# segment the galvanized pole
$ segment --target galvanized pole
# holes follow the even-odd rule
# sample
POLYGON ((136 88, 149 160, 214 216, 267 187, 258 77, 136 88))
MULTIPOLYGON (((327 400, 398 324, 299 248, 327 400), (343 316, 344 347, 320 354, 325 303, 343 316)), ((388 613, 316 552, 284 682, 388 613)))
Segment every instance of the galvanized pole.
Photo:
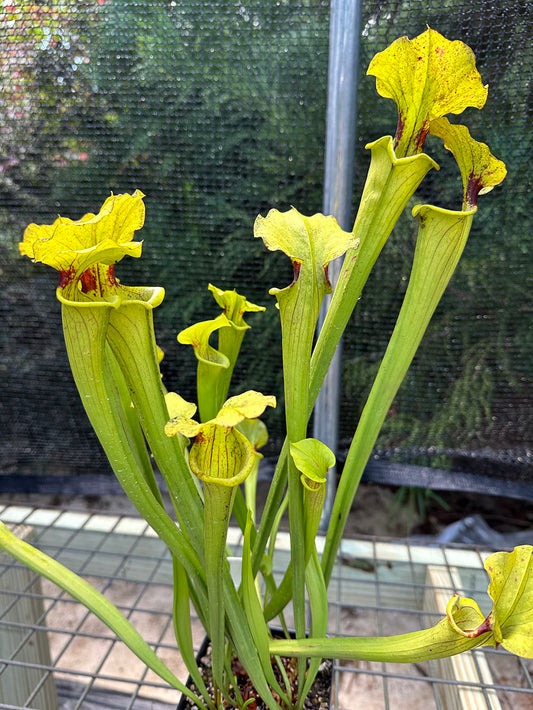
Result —
MULTIPOLYGON (((330 11, 328 91, 323 212, 336 218, 342 228, 349 231, 352 227, 352 200, 356 131, 356 120, 362 0, 331 0, 330 11)), ((314 437, 325 443, 336 453, 338 445, 339 413, 342 364, 342 343, 340 343, 334 356, 316 402, 314 420, 314 437)), ((321 527, 327 527, 336 490, 336 469, 331 469, 328 473, 327 491, 321 527)), ((338 260, 329 265, 329 276, 333 286, 336 282, 343 260, 338 260)), ((331 297, 326 295, 317 326, 321 328, 331 297)))

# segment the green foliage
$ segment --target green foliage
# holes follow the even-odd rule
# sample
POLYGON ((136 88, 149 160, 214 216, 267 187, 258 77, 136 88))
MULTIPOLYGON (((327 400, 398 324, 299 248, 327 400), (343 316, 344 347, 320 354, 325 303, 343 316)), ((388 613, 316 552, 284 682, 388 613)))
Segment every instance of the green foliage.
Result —
MULTIPOLYGON (((217 288, 210 288, 225 314, 180 331, 179 343, 192 344, 199 362, 196 386, 200 422, 190 418, 197 406, 166 390, 161 375, 152 312, 165 298, 162 286, 126 286, 116 279, 115 266, 125 255, 140 257, 143 243, 132 239, 146 219, 143 192, 108 196, 97 216, 91 213, 76 221, 59 218, 51 225, 29 224, 19 245, 21 254, 57 269, 61 278, 55 294, 61 304, 64 341, 81 402, 115 474, 133 505, 167 546, 178 586, 173 608, 190 622, 189 597, 212 643, 213 694, 199 683, 207 707, 245 707, 250 703, 240 694, 231 659, 238 659, 268 709, 301 707, 323 657, 409 663, 445 657, 482 645, 501 645, 525 657, 531 657, 532 547, 526 546, 487 559, 494 608, 485 619, 474 600, 451 597, 445 618, 432 628, 398 636, 327 639, 327 591, 352 501, 385 419, 402 421, 409 387, 395 403, 396 395, 467 244, 480 188, 501 183, 506 167, 465 132, 439 120, 436 135, 461 136, 459 167, 466 196, 461 211, 416 203, 411 214, 419 220, 415 250, 410 237, 391 246, 394 268, 389 273, 383 260, 374 277, 379 297, 377 314, 397 312, 394 328, 372 326, 388 344, 356 427, 337 488, 320 557, 315 543, 325 497, 326 474, 336 459, 322 442, 306 438, 310 416, 323 378, 374 265, 399 218, 427 173, 438 166, 422 150, 421 139, 449 109, 475 105, 485 89, 478 74, 456 91, 465 63, 471 68, 471 51, 428 28, 410 44, 401 39, 380 61, 399 109, 400 125, 411 126, 407 146, 387 135, 371 144, 372 160, 353 231, 344 232, 333 217, 273 209, 255 219, 254 232, 268 250, 285 252, 294 272, 290 285, 268 291, 277 298, 281 323, 286 436, 259 521, 255 503, 247 507, 255 482, 242 494, 239 485, 256 474, 259 454, 238 426, 245 419, 255 419, 277 399, 254 390, 226 399, 233 369, 246 329, 243 312, 265 310, 223 287, 248 260, 232 251, 218 230, 238 240, 237 216, 252 204, 237 192, 261 175, 268 193, 271 164, 279 172, 277 147, 269 153, 271 88, 233 71, 231 57, 221 50, 219 65, 208 60, 215 38, 234 40, 243 21, 260 31, 267 16, 235 6, 224 24, 201 8, 184 23, 175 5, 152 4, 141 17, 125 3, 107 3, 103 7, 87 75, 101 110, 100 119, 109 124, 107 148, 99 132, 86 162, 109 186, 133 179, 148 182, 161 232, 154 241, 161 254, 152 264, 179 312, 191 309, 190 294, 198 290, 193 274, 177 274, 166 254, 176 250, 186 266, 197 253, 204 267, 211 265, 217 288), (152 63, 151 49, 160 31, 177 57, 199 50, 209 66, 201 65, 192 103, 217 120, 200 127, 178 103, 169 108, 162 100, 169 61, 152 63), (290 560, 282 581, 275 580, 263 557, 274 548, 286 495, 289 513, 290 560), (245 537, 242 586, 231 579, 226 535, 232 512, 245 537), (181 146, 185 168, 161 148, 158 120, 178 143, 189 129, 195 154, 181 146), (315 337, 321 303, 330 286, 327 277, 329 262, 346 254, 321 332, 315 337), (290 605, 296 639, 272 640, 266 622, 290 605), (272 681, 271 655, 297 655, 296 683, 272 681), (216 163, 229 144, 237 148, 238 177, 221 183, 216 163), (405 89, 404 73, 415 72, 432 53, 417 96, 405 89), (247 173, 248 143, 255 140, 265 161, 247 173), (161 188, 168 178, 188 200, 185 210, 161 188), (152 458, 162 476, 174 511, 167 510, 152 467, 152 458), (123 88, 136 85, 136 101, 122 104, 123 88), (111 75, 99 70, 98 53, 109 60, 111 75), (263 584, 266 590, 264 611, 257 593, 263 584), (111 17, 115 34, 101 33, 111 17), (218 352, 208 341, 218 331, 218 352), (242 117, 256 122, 250 134, 242 117), (214 174, 198 170, 200 159, 214 174), (222 290, 217 273, 225 268, 222 290), (161 152, 154 155, 151 136, 161 152), (396 280, 399 287, 382 289, 396 280)), ((441 310, 422 352, 423 361, 454 373, 451 386, 442 392, 440 419, 420 411, 420 393, 413 409, 413 428, 425 426, 431 439, 444 439, 455 425, 481 431, 490 416, 495 387, 489 365, 509 344, 496 332, 496 349, 483 348, 465 331, 458 345, 432 357, 431 349, 461 319, 479 315, 477 262, 491 264, 491 247, 481 246, 474 267, 468 263, 448 308, 441 310)), ((0 527, 0 546, 80 600, 157 673, 177 689, 183 688, 113 607, 92 588, 0 527)), ((274 67, 291 22, 275 37, 265 32, 259 44, 274 67)), ((59 197, 75 190, 81 171, 59 170, 54 189, 59 197)), ((190 636, 177 631, 177 640, 186 643, 185 661, 193 664, 190 636)), ((363 337, 360 341, 381 352, 384 344, 363 337)), ((449 184, 441 191, 429 184, 434 197, 448 197, 449 184)), ((303 150, 300 175, 312 175, 303 150)), ((88 145, 90 124, 82 121, 82 138, 88 145)), ((367 375, 369 364, 361 358, 358 369, 367 375)), ((283 194, 298 194, 299 180, 283 194)), ((301 101, 284 100, 288 110, 301 101)), ((179 392, 188 374, 181 372, 179 392)))
MULTIPOLYGON (((116 2, 104 5, 91 37, 91 62, 83 67, 93 89, 91 105, 77 127, 81 141, 91 146, 85 164, 60 171, 53 194, 59 203, 79 203, 80 213, 89 205, 95 189, 121 191, 141 184, 147 196, 148 217, 145 229, 145 264, 132 264, 120 272, 131 282, 155 278, 165 287, 167 298, 157 323, 162 348, 182 359, 176 368, 168 357, 162 365, 170 382, 177 380, 178 367, 195 367, 188 354, 176 353, 175 334, 191 322, 208 316, 212 305, 206 282, 230 288, 244 272, 252 278, 246 295, 261 304, 272 282, 262 249, 250 240, 253 216, 268 205, 289 206, 305 197, 306 206, 314 211, 320 209, 324 135, 325 85, 316 78, 327 74, 327 52, 312 40, 328 16, 325 5, 320 16, 297 17, 287 3, 261 3, 247 12, 235 5, 231 11, 223 4, 212 7, 196 3, 150 3, 141 14, 132 3, 116 2), (294 40, 295 23, 305 22, 311 42, 306 46, 294 40), (170 241, 176 245, 172 258, 167 260, 164 247, 170 241), (198 289, 199 278, 205 282, 206 290, 198 289)), ((271 307, 264 320, 263 338, 254 344, 256 351, 268 353, 269 363, 280 362, 280 342, 275 309, 271 307)), ((245 348, 240 372, 245 373, 255 354, 245 348)))
MULTIPOLYGON (((531 216, 533 207, 528 171, 532 145, 531 126, 532 101, 524 78, 532 72, 533 57, 529 47, 528 2, 518 1, 507 7, 495 1, 460 5, 454 0, 428 5, 423 15, 405 12, 406 2, 370 2, 363 32, 368 41, 362 43, 362 65, 365 69, 373 53, 389 44, 400 16, 403 35, 413 36, 427 24, 432 27, 446 27, 449 38, 460 37, 474 49, 483 81, 489 84, 489 99, 485 111, 469 110, 465 119, 476 138, 482 136, 494 153, 506 162, 509 174, 504 184, 494 190, 476 217, 468 245, 449 289, 437 311, 387 419, 378 443, 380 447, 476 447, 489 445, 494 448, 523 447, 532 428, 530 400, 533 366, 530 314, 533 307, 531 276, 527 274, 526 255, 532 248, 531 216)), ((376 370, 407 279, 415 228, 407 217, 397 225, 354 314, 345 345, 343 432, 344 438, 365 402, 372 373, 376 370), (381 286, 388 275, 390 290, 381 286)), ((425 150, 441 164, 441 173, 429 173, 416 200, 454 209, 460 204, 460 180, 453 158, 445 154, 439 141, 429 138, 425 150)), ((361 78, 359 132, 371 138, 391 131, 395 121, 393 102, 383 100, 378 114, 371 110, 374 79, 361 78)))
MULTIPOLYGON (((125 282, 160 282, 168 296, 156 318, 160 343, 167 354, 162 366, 168 382, 192 380, 196 364, 175 342, 176 333, 191 322, 211 316, 208 280, 224 288, 247 282, 246 295, 266 306, 265 292, 273 285, 272 273, 286 273, 286 284, 293 278, 289 268, 277 257, 267 263, 260 245, 250 239, 253 216, 272 204, 281 210, 298 203, 311 213, 321 208, 326 95, 328 2, 255 1, 246 4, 151 1, 142 5, 122 0, 100 4, 65 0, 54 8, 15 3, 2 47, 2 116, 0 190, 6 210, 1 242, 17 241, 24 223, 63 214, 76 219, 110 193, 144 188, 148 207, 143 261, 118 269, 125 282), (171 240, 176 246, 170 259, 165 246, 171 240), (14 45, 18 57, 8 59, 14 45)), ((396 118, 393 102, 375 97, 375 79, 364 76, 370 59, 399 33, 412 37, 429 25, 466 41, 475 50, 483 79, 491 88, 486 112, 468 111, 468 123, 508 165, 509 177, 476 218, 470 242, 453 282, 421 346, 420 356, 400 391, 380 439, 380 446, 426 446, 521 445, 531 427, 530 398, 533 336, 528 324, 532 289, 525 265, 531 246, 531 197, 528 160, 531 153, 531 98, 528 81, 533 61, 529 47, 528 1, 515 0, 510 7, 494 0, 461 4, 456 0, 428 3, 423 13, 412 12, 408 0, 363 3, 358 132, 366 141, 394 131, 396 118), (430 371, 423 363, 438 362, 430 371)), ((342 434, 345 439, 359 415, 405 288, 416 228, 407 214, 399 222, 363 294, 346 336, 342 434)), ((235 387, 266 386, 248 373, 280 372, 281 344, 275 309, 270 305, 266 314, 258 314, 256 343, 245 341, 235 387)), ((416 199, 455 209, 460 198, 460 180, 452 160, 435 140, 427 148, 443 167, 440 174, 429 175, 416 199)), ((358 141, 354 203, 359 194, 370 156, 358 141)), ((280 442, 282 407, 271 414, 271 452, 280 442)), ((281 395, 283 383, 278 375, 276 394, 281 395)))
POLYGON ((87 35, 95 16, 92 4, 80 3, 75 12, 67 1, 53 6, 12 2, 0 11, 4 31, 0 40, 0 115, 2 127, 0 134, 0 153, 2 160, 0 175, 0 190, 4 204, 11 206, 12 218, 22 212, 19 224, 26 222, 26 215, 38 216, 50 214, 51 203, 43 204, 40 197, 50 193, 57 170, 68 163, 77 164, 84 158, 83 147, 75 135, 78 115, 88 101, 90 88, 80 70, 89 59, 86 52, 87 35))

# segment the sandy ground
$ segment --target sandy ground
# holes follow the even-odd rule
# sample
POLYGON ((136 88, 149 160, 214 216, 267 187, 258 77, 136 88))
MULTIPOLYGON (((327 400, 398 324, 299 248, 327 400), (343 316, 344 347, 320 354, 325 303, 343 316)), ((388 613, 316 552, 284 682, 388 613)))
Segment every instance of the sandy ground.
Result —
MULTIPOLYGON (((47 624, 53 628, 78 628, 81 633, 71 642, 69 634, 50 633, 50 651, 53 662, 64 671, 74 671, 91 674, 98 671, 101 676, 108 675, 133 679, 142 679, 144 672, 144 667, 123 644, 115 644, 103 665, 99 667, 112 642, 91 638, 95 636, 110 636, 104 626, 92 615, 86 616, 84 608, 66 602, 55 604, 47 616, 47 624)), ((348 710, 358 707, 368 710, 378 710, 384 707, 384 688, 381 674, 381 664, 361 662, 352 665, 359 673, 343 673, 338 693, 339 707, 348 710), (353 705, 354 697, 358 697, 358 706, 353 705)), ((426 671, 422 667, 389 665, 389 672, 419 679, 416 683, 409 679, 401 678, 386 681, 390 709, 430 710, 436 706, 431 685, 423 680, 426 671)), ((131 620, 145 639, 155 641, 161 636, 163 617, 155 614, 134 614, 131 620)), ((124 582, 115 584, 107 595, 115 604, 127 606, 135 604, 140 585, 124 582)), ((375 633, 372 619, 347 613, 343 618, 344 633, 363 634, 375 633)), ((187 677, 187 671, 176 650, 164 649, 158 653, 182 681, 187 677)), ((140 695, 171 704, 177 701, 176 691, 146 686, 141 688, 140 695)), ((151 593, 150 604, 168 609, 172 599, 168 588, 155 588, 151 593)), ((136 684, 114 680, 99 680, 99 687, 131 694, 136 684)), ((203 631, 199 623, 195 622, 193 628, 194 641, 197 646, 203 637, 203 631)), ((168 628, 163 634, 162 641, 172 646, 174 642, 172 629, 168 628)), ((81 675, 74 675, 67 672, 58 676, 83 683, 86 679, 81 675)), ((394 623, 398 632, 408 629, 399 613, 394 623)), ((44 580, 42 589, 48 594, 54 595, 54 586, 44 580)), ((145 681, 159 681, 151 671, 145 675, 145 681)))
MULTIPOLYGON (((88 679, 82 675, 76 676, 67 671, 113 676, 112 680, 99 680, 100 686, 129 694, 137 685, 131 681, 143 678, 148 684, 141 688, 140 695, 161 703, 176 704, 177 692, 153 685, 161 683, 154 674, 146 671, 142 663, 122 644, 112 642, 110 634, 97 618, 76 604, 61 602, 53 604, 47 616, 47 626, 59 631, 49 634, 51 658, 56 666, 66 672, 63 677, 83 683, 88 679), (74 641, 71 635, 60 630, 77 629, 74 641), (102 665, 102 658, 110 647, 110 652, 102 665), (118 681, 117 676, 131 680, 118 681)), ((388 705, 389 710, 432 710, 437 707, 432 686, 425 678, 432 673, 426 665, 387 665, 387 672, 392 675, 384 685, 381 664, 359 662, 350 666, 355 672, 343 672, 339 689, 339 707, 343 710, 380 710, 388 705)), ((356 537, 362 534, 397 537, 404 536, 414 520, 404 511, 391 514, 391 491, 377 486, 363 486, 350 515, 345 537, 356 537)), ((134 613, 130 620, 147 640, 164 642, 159 654, 180 679, 185 680, 187 673, 176 648, 172 625, 163 628, 169 617, 154 613, 134 613)), ((0 503, 30 503, 35 506, 58 506, 63 509, 110 513, 133 514, 132 508, 125 498, 111 497, 96 500, 83 498, 52 499, 48 496, 11 496, 0 497, 0 503)), ((342 612, 342 632, 349 635, 371 635, 377 633, 372 617, 346 610, 342 612)), ((120 607, 139 606, 139 585, 129 582, 114 582, 105 595, 120 607)), ((150 591, 150 598, 140 608, 170 610, 172 602, 168 587, 154 586, 150 591)), ((521 670, 513 658, 507 663, 494 670, 496 680, 513 685, 521 684, 521 670)), ((508 697, 504 694, 499 697, 503 710, 531 710, 531 695, 513 693, 508 697)), ((389 625, 397 634, 409 630, 409 617, 401 614, 392 614, 389 625)), ((192 627, 195 646, 200 644, 204 634, 198 622, 192 627)), ((52 597, 56 594, 55 586, 43 580, 43 591, 52 597)), ((533 663, 529 663, 529 671, 533 673, 533 663)))
MULTIPOLYGON (((119 677, 131 680, 143 680, 147 683, 161 683, 156 675, 146 671, 142 663, 121 643, 112 643, 110 634, 94 615, 88 614, 78 605, 63 602, 55 604, 47 616, 47 623, 51 628, 78 629, 78 634, 73 642, 69 634, 50 633, 50 651, 52 660, 61 670, 113 676, 112 680, 104 678, 98 681, 98 688, 131 694, 137 683, 115 680, 119 677), (111 651, 102 666, 102 659, 110 647, 111 651), (109 641, 94 639, 93 636, 108 637, 109 641)), ((427 676, 436 673, 426 664, 387 664, 387 678, 384 683, 382 663, 362 662, 345 663, 338 690, 338 707, 344 710, 381 710, 387 706, 390 710, 435 710, 437 706, 431 683, 425 680, 427 676)), ((172 628, 163 629, 164 618, 160 614, 134 613, 130 620, 148 641, 161 641, 170 647, 160 649, 158 654, 182 681, 186 679, 187 671, 178 653, 173 647, 175 643, 172 628)), ((374 615, 344 610, 341 621, 343 633, 350 635, 371 635, 377 633, 374 615)), ((523 683, 523 673, 516 658, 498 656, 498 665, 493 665, 492 672, 495 682, 518 687, 523 683)), ((106 595, 117 605, 127 607, 138 604, 139 584, 120 582, 113 585, 106 595)), ((139 691, 140 697, 174 706, 178 699, 177 691, 145 684, 139 691)), ((498 697, 502 710, 531 710, 531 695, 499 692, 498 697)), ((143 603, 153 609, 170 609, 171 597, 169 588, 157 586, 150 590, 150 600, 143 603)), ((412 630, 412 616, 389 611, 387 621, 397 634, 412 630)), ((204 634, 198 621, 193 623, 193 640, 197 648, 200 644, 204 634)), ((86 677, 63 672, 57 675, 72 681, 86 682, 86 677)), ((43 592, 53 595, 56 587, 43 580, 43 592)), ((465 707, 479 710, 488 706, 470 701, 465 707)), ((444 705, 449 710, 460 710, 453 699, 452 704, 444 705)), ((533 672, 533 662, 528 662, 529 673, 533 672)))
MULTIPOLYGON (((362 535, 372 535, 384 537, 405 537, 419 521, 418 515, 408 510, 394 505, 394 494, 388 487, 363 483, 359 488, 349 516, 345 530, 345 537, 352 538, 362 535)), ((125 496, 63 496, 38 494, 12 493, 10 494, 0 494, 0 505, 19 504, 37 507, 51 507, 65 510, 97 512, 114 514, 139 515, 125 496)), ((268 490, 268 483, 258 482, 258 509, 260 512, 268 490)), ((282 528, 287 526, 282 524, 282 528)))

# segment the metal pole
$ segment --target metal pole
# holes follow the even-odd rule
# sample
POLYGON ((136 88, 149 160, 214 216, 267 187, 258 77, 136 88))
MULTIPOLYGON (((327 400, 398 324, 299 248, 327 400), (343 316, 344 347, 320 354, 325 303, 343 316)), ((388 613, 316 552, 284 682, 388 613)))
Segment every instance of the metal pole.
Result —
MULTIPOLYGON (((334 215, 343 229, 348 230, 352 229, 351 216, 356 131, 356 120, 362 0, 331 0, 330 13, 328 88, 323 212, 327 215, 334 215)), ((340 343, 334 356, 316 402, 314 421, 314 437, 327 444, 333 451, 337 452, 342 360, 342 344, 340 343)), ((336 490, 336 468, 328 472, 327 492, 322 519, 321 528, 327 527, 336 490)), ((337 280, 343 260, 337 260, 330 264, 328 272, 333 287, 337 280)), ((331 299, 330 295, 325 296, 317 327, 321 328, 331 299)))

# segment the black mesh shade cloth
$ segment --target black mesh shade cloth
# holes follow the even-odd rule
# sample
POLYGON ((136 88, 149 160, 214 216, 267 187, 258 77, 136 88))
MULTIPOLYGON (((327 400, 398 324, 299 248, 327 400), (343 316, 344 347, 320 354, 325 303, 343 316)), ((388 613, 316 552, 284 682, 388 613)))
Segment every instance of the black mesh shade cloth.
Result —
MULTIPOLYGON (((0 374, 3 386, 0 407, 1 475, 107 473, 108 466, 77 398, 62 342, 59 303, 55 300, 56 273, 19 257, 17 245, 28 222, 51 223, 58 214, 75 219, 98 208, 109 194, 140 189, 147 195, 143 259, 121 262, 116 271, 123 283, 165 286, 166 298, 155 314, 158 342, 165 352, 162 369, 166 386, 193 400, 196 365, 191 350, 177 344, 175 335, 189 324, 218 314, 207 284, 236 289, 254 303, 267 305, 266 313, 252 314, 232 392, 251 388, 282 396, 279 322, 269 288, 290 283, 290 263, 281 256, 267 253, 251 233, 254 217, 272 207, 283 210, 294 204, 305 215, 320 211, 322 202, 330 3, 320 0, 167 1, 67 0, 42 6, 15 1, 0 8, 0 374)), ((484 82, 489 84, 489 102, 483 111, 469 110, 466 115, 471 132, 507 164, 508 176, 504 184, 482 199, 465 254, 386 421, 376 453, 383 460, 447 470, 458 468, 518 482, 531 476, 532 349, 531 200, 531 1, 477 0, 368 0, 362 4, 361 50, 354 214, 370 158, 364 144, 396 129, 396 111, 393 103, 376 95, 374 78, 364 76, 371 57, 401 35, 416 36, 428 26, 472 46, 484 82)), ((341 410, 342 446, 347 444, 388 340, 408 279, 416 225, 408 212, 401 218, 362 296, 345 337, 341 410)), ((460 177, 437 140, 426 147, 442 168, 428 177, 413 200, 456 208, 460 207, 460 177)), ((268 455, 280 449, 283 411, 281 407, 266 416, 271 435, 268 455)))

